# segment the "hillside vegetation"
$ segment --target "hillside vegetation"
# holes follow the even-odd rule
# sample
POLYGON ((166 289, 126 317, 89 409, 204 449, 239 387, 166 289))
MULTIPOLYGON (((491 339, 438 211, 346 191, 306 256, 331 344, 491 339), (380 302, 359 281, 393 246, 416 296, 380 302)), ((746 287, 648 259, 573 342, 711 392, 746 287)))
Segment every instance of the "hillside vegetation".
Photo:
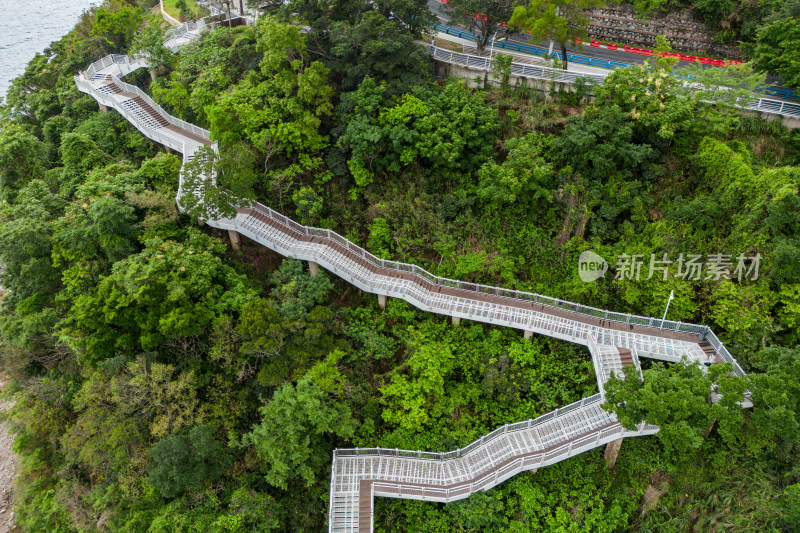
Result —
MULTIPOLYGON (((260 18, 256 27, 217 28, 172 57, 156 47, 165 29, 148 14, 154 2, 109 0, 87 12, 73 31, 35 58, 12 86, 0 114, 0 367, 10 377, 16 405, 11 416, 21 463, 14 508, 23 531, 218 532, 326 530, 331 456, 334 447, 373 446, 440 451, 455 449, 506 423, 532 418, 598 391, 589 353, 578 345, 463 320, 460 327, 394 299, 382 310, 375 299, 325 271, 312 278, 304 264, 280 257, 249 241, 233 252, 223 234, 195 222, 208 209, 230 210, 224 196, 212 194, 180 215, 175 202, 181 158, 152 143, 115 112, 102 113, 94 99, 77 91, 73 74, 106 54, 148 50, 165 62, 127 76, 172 114, 210 130, 220 148, 218 185, 310 225, 333 229, 379 256, 421 265, 437 275, 540 293, 620 312, 660 317, 672 290, 668 319, 710 325, 748 373, 746 380, 729 376, 724 364, 707 374, 692 365, 644 365, 644 384, 633 378, 608 385, 622 421, 646 417, 663 428, 656 436, 625 440, 615 470, 607 470, 600 448, 449 505, 377 498, 376 532, 795 531, 800 519, 800 135, 733 108, 731 97, 710 105, 707 94, 683 89, 666 60, 614 72, 602 86, 544 92, 510 85, 501 69, 474 89, 462 79, 439 79, 420 40, 431 16, 423 0, 319 3, 299 0, 260 18), (613 270, 593 284, 578 279, 577 257, 587 249, 607 258, 613 270), (642 275, 613 277, 619 258, 639 255, 642 275), (689 256, 701 256, 702 276, 685 275, 689 256), (754 407, 743 410, 733 402, 749 388, 754 407), (711 382, 720 386, 726 402, 709 403, 711 382), (652 256, 670 269, 648 277, 652 256)), ((732 88, 728 96, 761 81, 746 66, 705 73, 732 88)))

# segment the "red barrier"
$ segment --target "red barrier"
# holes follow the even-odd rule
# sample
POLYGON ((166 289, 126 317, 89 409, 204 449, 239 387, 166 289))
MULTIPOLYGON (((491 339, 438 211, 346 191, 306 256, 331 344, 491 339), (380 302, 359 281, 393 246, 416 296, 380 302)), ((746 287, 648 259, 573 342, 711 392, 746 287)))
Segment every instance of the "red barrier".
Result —
POLYGON ((646 55, 650 56, 654 55, 652 50, 633 47, 628 46, 624 44, 624 50, 627 52, 633 53, 641 55, 646 55))
MULTIPOLYGON (((665 53, 655 54, 653 50, 634 47, 623 45, 624 52, 650 56, 657 55, 664 57, 676 57, 683 61, 694 62, 698 61, 704 64, 717 66, 734 65, 744 63, 740 60, 722 60, 676 53, 665 53)), ((480 20, 488 20, 485 15, 475 12, 474 17, 480 20)), ((619 45, 613 44, 606 44, 608 50, 618 50, 619 45)), ((593 47, 597 47, 601 46, 599 41, 592 39, 589 44, 593 47)), ((582 40, 576 37, 574 40, 576 44, 581 44, 582 40)), ((500 21, 502 27, 507 28, 506 21, 500 21)), ((439 0, 446 4, 450 0, 439 0)), ((527 33, 532 33, 529 29, 527 33)))

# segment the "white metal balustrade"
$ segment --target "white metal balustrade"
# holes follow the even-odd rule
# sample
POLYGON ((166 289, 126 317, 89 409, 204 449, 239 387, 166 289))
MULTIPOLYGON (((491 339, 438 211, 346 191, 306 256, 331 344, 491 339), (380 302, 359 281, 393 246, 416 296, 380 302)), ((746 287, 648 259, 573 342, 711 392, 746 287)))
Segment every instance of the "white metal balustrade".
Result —
MULTIPOLYGON (((569 72, 564 70, 515 62, 511 62, 510 75, 518 77, 567 84, 574 84, 579 78, 590 79, 597 83, 602 83, 608 74, 596 74, 569 72)), ((425 45, 432 57, 436 60, 470 69, 491 72, 497 59, 463 53, 456 52, 429 44, 425 45)), ((765 98, 760 98, 743 106, 745 109, 792 118, 800 118, 800 104, 784 101, 765 98)))
MULTIPOLYGON (((632 369, 640 373, 639 356, 678 362, 683 356, 695 361, 705 361, 710 348, 724 361, 731 362, 737 375, 745 374, 730 353, 708 327, 608 311, 537 294, 441 278, 415 265, 380 259, 331 230, 304 226, 260 204, 242 210, 232 219, 208 220, 210 226, 236 231, 285 256, 313 261, 365 291, 404 299, 419 308, 431 312, 530 331, 586 345, 591 353, 601 393, 533 419, 504 426, 461 449, 442 453, 374 448, 335 451, 332 462, 329 525, 330 532, 371 531, 374 495, 446 502, 461 499, 478 490, 487 490, 519 472, 552 464, 624 436, 651 435, 659 428, 643 424, 629 432, 599 406, 604 402, 604 385, 612 375, 621 376, 632 369)), ((200 146, 216 147, 207 131, 169 115, 139 88, 118 79, 123 75, 147 66, 147 59, 113 55, 94 62, 84 74, 74 77, 79 90, 91 95, 102 105, 114 108, 148 138, 182 153, 184 165, 194 159, 200 146)), ((197 25, 179 28, 168 37, 177 48, 200 34, 197 25)), ((568 75, 562 71, 533 66, 536 75, 568 75)), ((476 66, 476 60, 446 51, 453 60, 476 66)), ((183 189, 183 174, 178 195, 192 193, 183 189)))

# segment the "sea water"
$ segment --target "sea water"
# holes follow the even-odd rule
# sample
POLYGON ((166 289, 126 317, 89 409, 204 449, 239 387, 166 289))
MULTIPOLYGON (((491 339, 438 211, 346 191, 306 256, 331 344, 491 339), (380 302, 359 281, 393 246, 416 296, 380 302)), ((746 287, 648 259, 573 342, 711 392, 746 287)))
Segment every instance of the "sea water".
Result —
POLYGON ((71 30, 79 20, 81 14, 93 5, 99 4, 101 0, 0 0, 0 11, 3 15, 0 24, 0 97, 4 97, 12 79, 24 73, 27 64, 36 54, 44 51, 50 43, 57 40, 71 30))

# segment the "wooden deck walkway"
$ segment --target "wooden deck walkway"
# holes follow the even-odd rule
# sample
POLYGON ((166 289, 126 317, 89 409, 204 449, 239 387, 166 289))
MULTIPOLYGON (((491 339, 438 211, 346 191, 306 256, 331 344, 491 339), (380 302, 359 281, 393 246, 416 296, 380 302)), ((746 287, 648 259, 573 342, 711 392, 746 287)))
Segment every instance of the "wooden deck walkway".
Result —
MULTIPOLYGON (((613 416, 602 410, 604 384, 612 374, 634 367, 639 371, 640 356, 675 361, 684 356, 696 362, 732 362, 737 374, 744 372, 707 327, 669 322, 594 309, 542 296, 438 278, 416 267, 383 260, 330 231, 303 226, 262 205, 238 209, 235 219, 206 221, 211 226, 240 233, 286 256, 313 261, 364 290, 384 296, 399 297, 422 309, 450 316, 521 329, 587 345, 592 356, 601 393, 534 419, 504 426, 462 449, 442 454, 419 451, 373 449, 335 450, 332 463, 329 531, 350 533, 371 531, 374 495, 448 502, 463 498, 478 490, 486 490, 518 472, 540 468, 623 437, 654 434, 659 428, 642 423, 635 431, 625 430, 613 416)), ((143 61, 111 55, 93 64, 83 75, 74 77, 79 90, 93 96, 102 105, 116 109, 147 137, 183 153, 184 164, 192 160, 199 146, 216 147, 207 132, 173 118, 129 90, 138 90, 113 76, 143 67, 143 61)))

